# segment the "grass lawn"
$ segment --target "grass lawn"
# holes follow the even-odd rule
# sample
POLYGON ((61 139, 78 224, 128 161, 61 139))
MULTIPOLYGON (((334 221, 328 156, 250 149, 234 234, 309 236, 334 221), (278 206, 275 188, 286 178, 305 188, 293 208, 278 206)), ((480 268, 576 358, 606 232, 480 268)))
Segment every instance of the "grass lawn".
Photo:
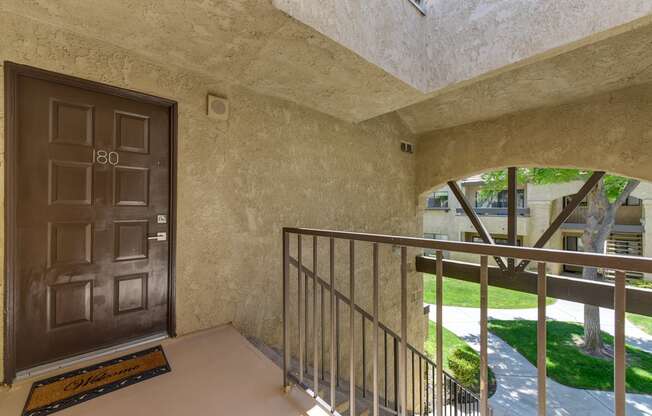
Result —
POLYGON ((652 335, 652 317, 641 315, 630 313, 627 314, 627 319, 647 334, 652 335))
MULTIPOLYGON (((450 369, 448 359, 456 348, 466 348, 473 350, 466 342, 444 327, 443 330, 443 347, 444 369, 450 373, 450 369)), ((436 346, 436 325, 434 321, 429 321, 429 326, 428 337, 425 346, 425 351, 428 357, 434 361, 435 360, 436 346)))
MULTIPOLYGON (((444 277, 443 297, 444 305, 448 306, 471 307, 480 308, 480 284, 444 277)), ((537 308, 537 295, 489 286, 488 290, 489 308, 504 309, 516 309, 537 308)), ((424 303, 435 304, 435 293, 436 281, 434 275, 424 274, 424 303)), ((548 298, 547 304, 554 304, 554 299, 548 298)))
MULTIPOLYGON (((549 321, 547 325, 548 329, 547 348, 547 366, 548 376, 560 383, 572 387, 587 389, 606 390, 613 390, 613 360, 596 358, 585 354, 578 348, 576 343, 583 335, 583 326, 576 323, 549 321)), ((536 364, 536 321, 520 320, 509 321, 497 320, 491 320, 489 324, 489 330, 513 347, 532 363, 536 364)), ((652 354, 627 345, 628 368, 626 374, 627 392, 652 394, 652 354)), ((613 337, 603 332, 603 337, 605 344, 613 344, 613 337)))
MULTIPOLYGON (((450 360, 458 348, 465 352, 474 356, 479 360, 479 354, 469 346, 466 342, 444 327, 443 330, 443 347, 444 369, 448 373, 453 375, 457 378, 459 378, 450 367, 450 360)), ((428 337, 425 344, 425 353, 431 360, 435 361, 436 347, 436 325, 434 321, 429 321, 428 337)), ((490 394, 494 394, 496 387, 496 383, 495 376, 490 368, 489 372, 490 382, 490 394)), ((477 385, 473 386, 464 386, 478 392, 477 385)))

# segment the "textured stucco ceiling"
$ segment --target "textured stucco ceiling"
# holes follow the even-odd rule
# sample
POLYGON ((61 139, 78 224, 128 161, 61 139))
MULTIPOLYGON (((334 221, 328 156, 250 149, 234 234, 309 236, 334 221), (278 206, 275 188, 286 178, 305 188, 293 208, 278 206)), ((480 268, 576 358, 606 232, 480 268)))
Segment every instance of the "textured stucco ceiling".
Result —
POLYGON ((407 107, 399 111, 400 116, 414 132, 419 133, 460 125, 480 120, 492 119, 502 115, 540 107, 560 104, 596 94, 652 81, 652 25, 647 25, 566 53, 463 86, 444 90, 419 103, 407 107))
POLYGON ((553 105, 590 95, 652 80, 652 26, 645 26, 518 68, 499 71, 449 86, 428 95, 423 94, 315 30, 282 13, 271 4, 271 0, 213 0, 191 1, 123 0, 5 0, 0 2, 0 12, 21 15, 42 23, 117 45, 158 63, 180 67, 208 76, 216 81, 242 85, 261 94, 282 98, 348 121, 357 122, 396 110, 413 132, 419 133, 492 118, 505 114, 548 105, 553 105))
POLYGON ((82 35, 111 43, 142 55, 156 62, 185 68, 221 81, 243 85, 259 93, 289 100, 348 121, 362 121, 415 102, 422 94, 338 44, 273 7, 270 0, 214 0, 192 1, 121 0, 4 0, 0 4, 0 11, 20 15, 82 35))

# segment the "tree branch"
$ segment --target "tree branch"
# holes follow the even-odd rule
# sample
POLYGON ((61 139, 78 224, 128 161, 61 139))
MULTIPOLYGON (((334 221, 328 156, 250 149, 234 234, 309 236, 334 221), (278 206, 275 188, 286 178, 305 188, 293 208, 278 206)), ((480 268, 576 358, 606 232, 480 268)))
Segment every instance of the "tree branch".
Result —
POLYGON ((599 231, 597 238, 598 241, 606 241, 612 230, 612 227, 615 222, 616 213, 617 211, 640 183, 640 181, 633 179, 629 179, 623 190, 618 197, 613 203, 609 204, 599 231))

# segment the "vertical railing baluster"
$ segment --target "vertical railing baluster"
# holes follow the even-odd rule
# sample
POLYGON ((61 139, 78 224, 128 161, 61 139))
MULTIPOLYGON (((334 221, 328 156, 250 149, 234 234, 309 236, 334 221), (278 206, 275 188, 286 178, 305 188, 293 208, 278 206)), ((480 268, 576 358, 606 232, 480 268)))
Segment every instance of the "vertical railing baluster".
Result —
POLYGON ((401 249, 401 334, 400 371, 401 403, 401 415, 407 416, 407 348, 407 293, 407 248, 403 246, 401 249))
POLYGON ((317 339, 318 335, 317 326, 317 275, 318 277, 317 268, 317 236, 313 236, 313 309, 312 313, 313 319, 313 323, 312 327, 313 333, 313 375, 314 397, 319 397, 319 344, 317 339))
MULTIPOLYGON (((373 267, 372 273, 373 277, 373 416, 379 416, 379 395, 378 370, 379 326, 379 283, 378 250, 378 244, 374 242, 372 255, 373 267)), ((385 351, 386 349, 386 341, 385 343, 385 351)))
POLYGON ((423 414, 423 407, 424 409, 423 402, 423 366, 422 368, 423 363, 423 359, 420 355, 419 358, 419 410, 420 414, 423 414))
POLYGON ((411 350, 411 372, 410 376, 412 388, 412 398, 411 396, 412 402, 411 401, 412 407, 412 415, 414 416, 415 414, 415 396, 416 398, 415 389, 416 384, 415 379, 415 369, 414 354, 414 350, 411 350))
POLYGON ((334 413, 336 405, 336 393, 335 389, 336 383, 336 364, 337 360, 336 355, 336 345, 337 341, 336 337, 337 329, 337 320, 336 311, 337 300, 335 293, 336 288, 335 283, 335 263, 334 259, 335 253, 335 243, 334 238, 330 238, 329 243, 329 264, 330 296, 330 358, 329 362, 330 366, 330 399, 331 413, 334 413))
POLYGON ((320 339, 321 345, 320 354, 321 380, 324 381, 325 379, 325 316, 325 305, 324 286, 320 284, 320 339))
POLYGON ((289 234, 283 230, 283 311, 283 385, 285 389, 289 388, 288 372, 290 363, 290 348, 289 307, 290 286, 289 277, 289 234))
POLYGON ((487 256, 481 256, 480 285, 480 327, 480 386, 481 416, 489 416, 488 399, 488 350, 488 297, 488 260, 487 256))
POLYGON ((538 309, 537 332, 537 371, 538 377, 537 381, 538 397, 538 416, 546 416, 547 400, 546 401, 547 389, 546 385, 547 377, 546 359, 547 351, 547 338, 546 309, 547 285, 547 281, 546 262, 538 262, 538 309))
POLYGON ((394 363, 393 367, 394 377, 394 409, 398 415, 399 407, 399 399, 400 401, 399 394, 399 345, 397 337, 393 337, 393 359, 394 363))
POLYGON ((436 253, 436 362, 436 374, 435 381, 436 397, 435 401, 436 405, 436 416, 443 416, 443 386, 443 312, 443 251, 439 250, 436 253))
POLYGON ((625 320, 626 298, 626 289, 625 285, 626 279, 626 274, 622 271, 616 271, 615 276, 614 299, 615 328, 614 331, 614 370, 615 416, 625 416, 626 410, 626 362, 625 339, 625 320))
POLYGON ((340 302, 339 297, 336 301, 336 381, 338 388, 340 384, 340 325, 340 302))
POLYGON ((362 397, 365 398, 366 396, 366 334, 365 315, 361 314, 361 319, 362 331, 361 329, 362 337, 362 397))
POLYGON ((388 405, 388 341, 387 332, 388 331, 384 330, 384 404, 386 408, 388 405))
POLYGON ((429 394, 430 389, 429 387, 430 383, 429 370, 429 365, 428 361, 426 361, 425 372, 426 389, 425 390, 425 413, 428 414, 430 410, 430 392, 429 394))
POLYGON ((308 274, 304 272, 304 341, 304 373, 307 377, 308 371, 309 356, 308 339, 310 337, 309 326, 309 305, 308 274))
POLYGON ((356 383, 355 352, 355 346, 356 342, 355 335, 355 245, 354 240, 350 240, 350 299, 349 334, 349 352, 350 356, 349 365, 350 370, 349 372, 350 400, 349 406, 351 416, 356 414, 356 383))
POLYGON ((298 314, 299 336, 299 382, 303 383, 304 367, 304 356, 305 352, 304 347, 304 326, 305 314, 303 297, 304 293, 304 284, 305 282, 302 278, 302 243, 301 234, 297 234, 297 260, 298 264, 297 268, 298 278, 298 314))

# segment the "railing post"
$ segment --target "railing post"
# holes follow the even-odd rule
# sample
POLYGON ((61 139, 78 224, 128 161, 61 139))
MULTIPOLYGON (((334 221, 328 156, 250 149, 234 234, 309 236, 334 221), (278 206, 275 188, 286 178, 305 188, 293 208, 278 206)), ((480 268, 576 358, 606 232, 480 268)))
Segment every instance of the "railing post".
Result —
POLYGON ((408 334, 407 325, 407 269, 407 249, 404 245, 401 249, 401 341, 400 362, 399 366, 400 370, 399 376, 400 380, 399 384, 400 388, 401 402, 401 415, 406 416, 407 414, 407 338, 408 334))
POLYGON ((615 403, 615 416, 625 416, 626 410, 626 362, 625 339, 625 318, 626 296, 626 286, 625 288, 626 277, 625 272, 618 270, 615 274, 614 301, 615 324, 614 335, 614 381, 615 403))
POLYGON ((329 255, 330 279, 330 313, 331 317, 330 346, 330 399, 331 413, 335 413, 336 401, 336 396, 335 392, 336 384, 336 336, 337 332, 336 323, 337 319, 336 312, 336 303, 337 301, 335 293, 335 270, 334 254, 335 249, 334 238, 331 237, 329 241, 330 247, 329 255))
POLYGON ((546 382, 547 378, 546 358, 547 352, 547 338, 546 309, 547 285, 547 280, 546 263, 540 262, 538 264, 538 307, 537 334, 537 370, 538 378, 537 382, 538 396, 538 416, 546 416, 547 402, 546 398, 547 392, 546 382))
POLYGON ((356 371, 355 364, 355 288, 355 245, 354 240, 350 240, 350 299, 349 334, 349 347, 350 361, 349 366, 350 372, 349 376, 350 398, 349 408, 351 416, 356 414, 356 379, 355 375, 356 371))
POLYGON ((440 250, 436 252, 436 367, 435 371, 436 375, 435 385, 436 393, 435 392, 436 412, 436 416, 443 416, 444 405, 443 392, 443 319, 443 251, 440 250))
POLYGON ((297 268, 298 278, 298 314, 299 336, 299 375, 298 373, 299 383, 303 383, 304 367, 304 353, 305 355, 304 346, 304 324, 305 316, 303 294, 304 296, 304 286, 305 282, 302 278, 302 238, 301 234, 297 234, 297 260, 298 264, 297 268))
POLYGON ((319 396, 319 353, 317 323, 317 280, 318 276, 317 269, 317 236, 313 236, 313 309, 312 313, 313 325, 312 324, 313 332, 313 374, 314 396, 315 398, 319 396))
POLYGON ((379 363, 378 355, 379 343, 379 297, 378 252, 378 244, 374 242, 373 247, 373 416, 379 416, 379 385, 378 381, 379 363))
POLYGON ((290 387, 288 377, 288 369, 290 361, 289 307, 289 235, 284 229, 282 238, 283 242, 283 313, 283 385, 286 390, 290 387))
POLYGON ((481 416, 489 416, 488 395, 489 391, 488 378, 488 331, 487 327, 488 323, 488 257, 483 255, 481 258, 480 283, 480 305, 481 313, 480 324, 481 328, 480 335, 480 389, 481 411, 481 416))

